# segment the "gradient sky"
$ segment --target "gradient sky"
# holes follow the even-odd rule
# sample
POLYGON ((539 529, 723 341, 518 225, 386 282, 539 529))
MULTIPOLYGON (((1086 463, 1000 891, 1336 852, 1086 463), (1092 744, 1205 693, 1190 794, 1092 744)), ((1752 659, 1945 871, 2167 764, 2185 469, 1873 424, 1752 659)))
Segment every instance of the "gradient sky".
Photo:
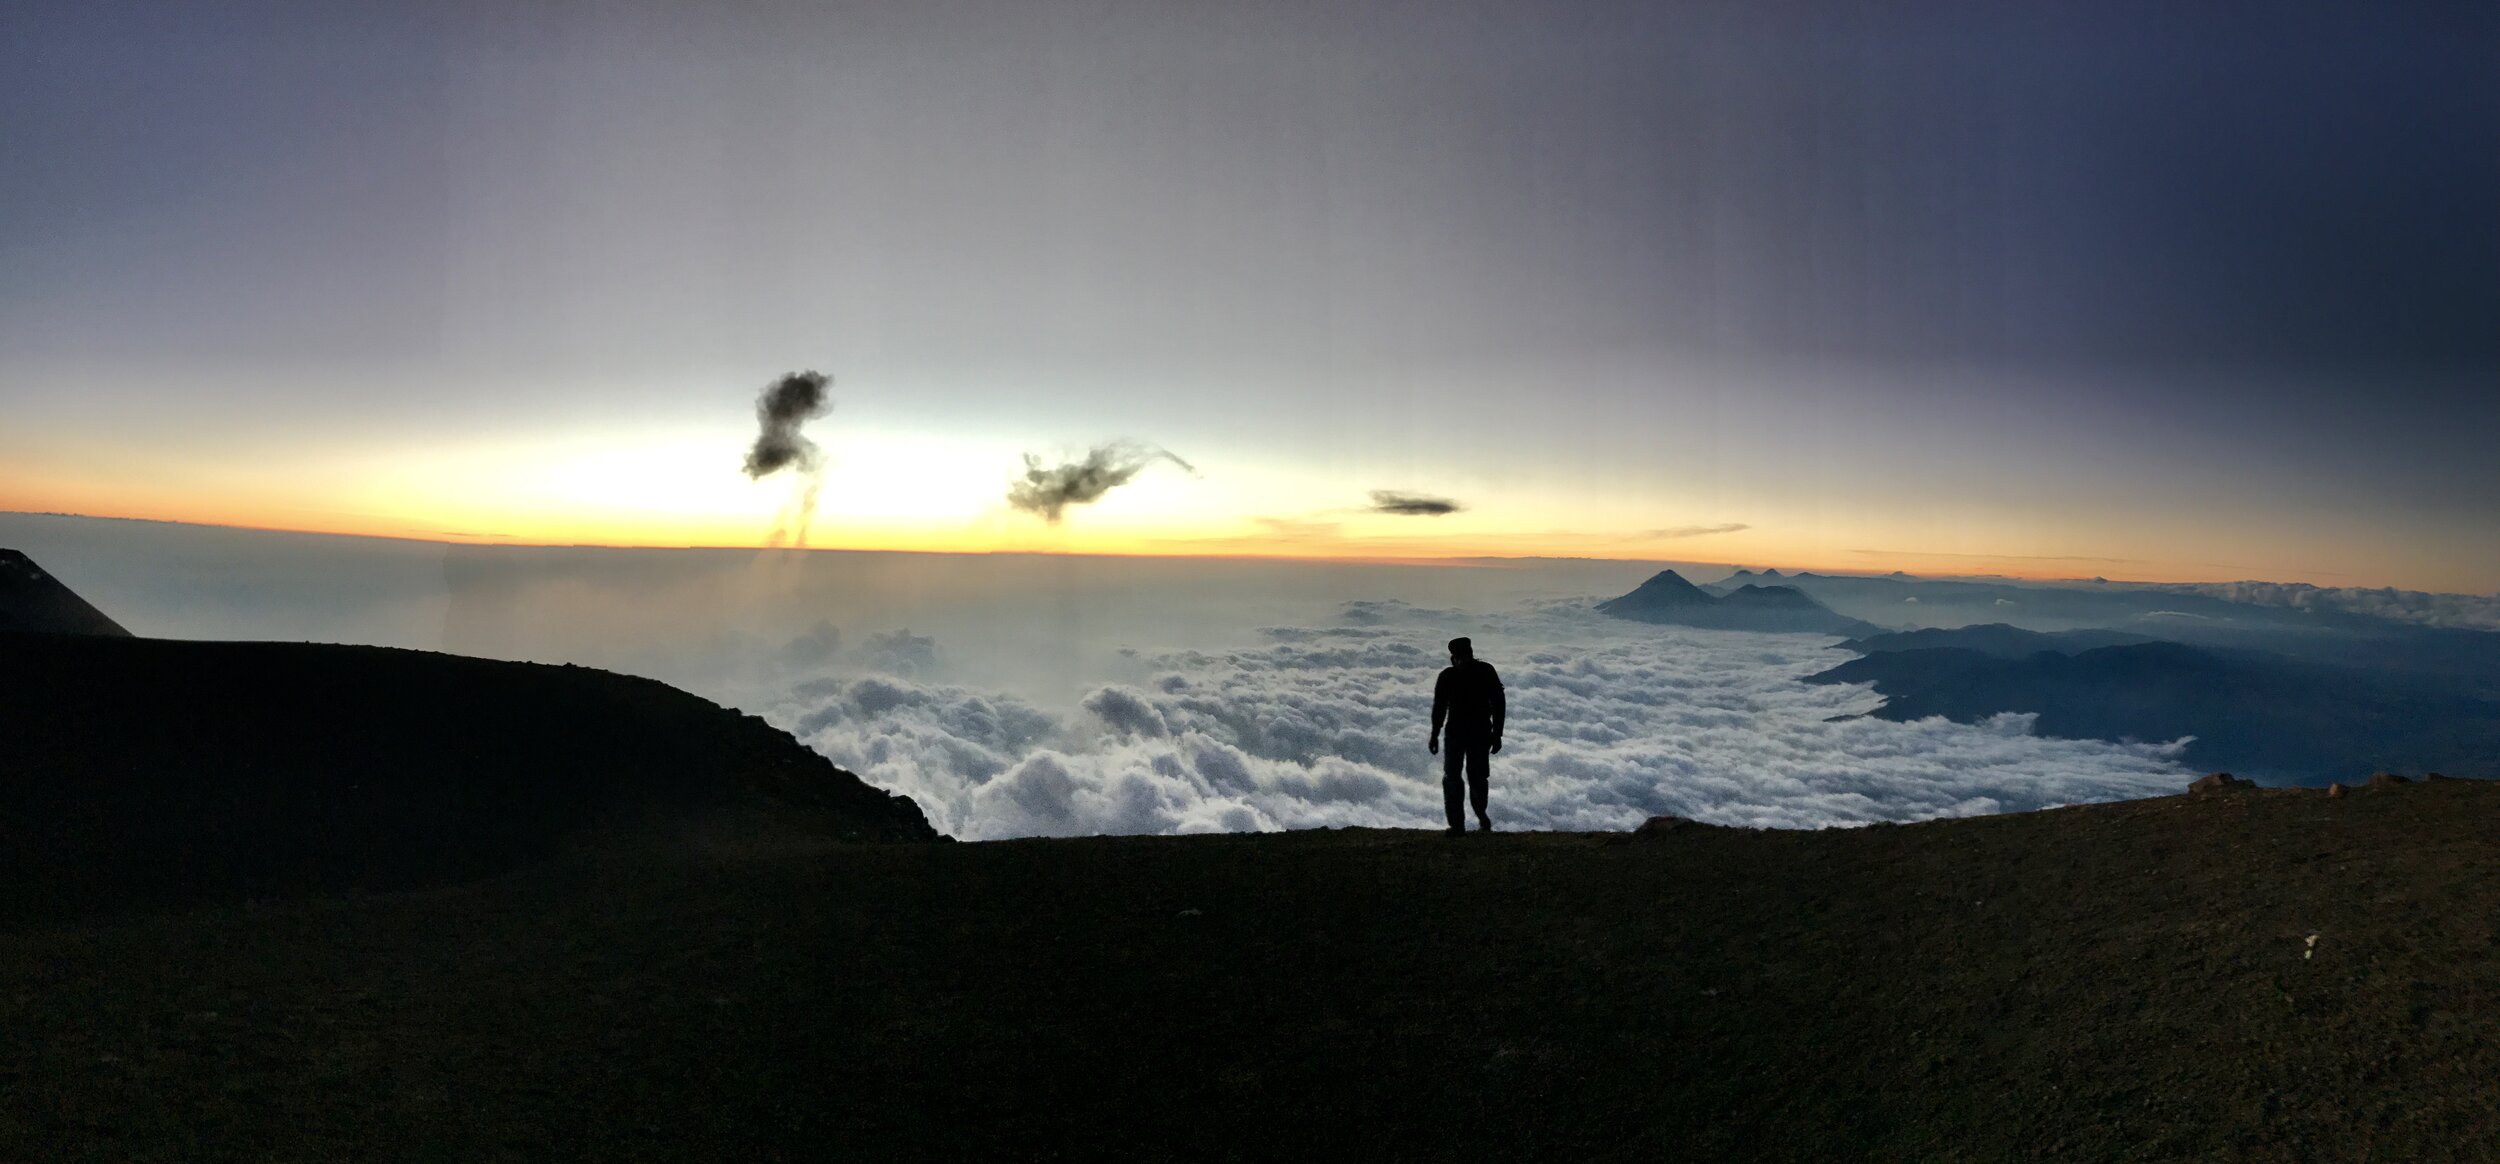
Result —
POLYGON ((16 4, 0 27, 0 508, 481 540, 755 545, 791 501, 791 482, 739 475, 756 391, 795 367, 832 373, 837 411, 809 428, 830 455, 813 545, 1359 555, 1578 554, 1845 568, 2500 589, 2500 5, 1006 3, 16 4), (1158 467, 1053 527, 1003 505, 1025 452, 1054 457, 1119 437, 1169 447, 1201 473, 1158 467), (1457 498, 1467 509, 1441 518, 1365 513, 1380 488, 1457 498))

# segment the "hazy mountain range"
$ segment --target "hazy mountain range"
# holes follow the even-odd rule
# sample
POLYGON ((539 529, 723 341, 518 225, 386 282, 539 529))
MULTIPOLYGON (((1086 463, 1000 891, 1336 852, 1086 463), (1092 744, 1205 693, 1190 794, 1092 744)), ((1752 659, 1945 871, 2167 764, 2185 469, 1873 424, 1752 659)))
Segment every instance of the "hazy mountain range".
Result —
POLYGON ((1866 656, 1810 677, 1811 683, 1871 683, 1887 702, 1872 715, 1904 723, 1935 716, 1973 724, 2003 713, 2031 713, 2036 735, 2152 744, 2187 738, 2183 759, 2191 766, 2304 785, 2359 780, 2374 771, 2500 772, 2500 634, 2468 628, 2432 626, 2346 609, 2250 601, 2239 590, 2215 593, 2103 583, 2051 586, 1989 581, 1827 575, 1741 571, 1703 588, 1668 570, 1598 609, 1641 621, 1755 630, 1810 631, 1852 635, 1842 646, 1866 656), (1874 620, 1910 629, 1881 631, 1874 620))
POLYGON ((2193 768, 2230 771, 2271 783, 2357 782, 2374 771, 2500 773, 2500 701, 2468 696, 2447 685, 2355 667, 2306 662, 2266 652, 2210 649, 2151 639, 2110 644, 2119 632, 2083 631, 2043 634, 1999 624, 1876 636, 1843 644, 1866 655, 1811 677, 1810 683, 1871 683, 1887 702, 1872 715, 1905 723, 1934 715, 1969 724, 2006 712, 2032 712, 2037 735, 2154 743, 2190 737, 2183 757, 2193 768))
MULTIPOLYGON (((1952 629, 1996 623, 2038 632, 2098 630, 2224 650, 2250 650, 2445 685, 2479 698, 2500 699, 2500 633, 2465 625, 2437 625, 2322 604, 2290 605, 2252 599, 2271 595, 2327 592, 2262 584, 2186 589, 2167 585, 2099 582, 2029 583, 1981 579, 1925 579, 1901 573, 1871 577, 1771 571, 1741 571, 1704 589, 1730 591, 1767 582, 1799 590, 1839 614, 1895 630, 1952 629)), ((2479 603, 2473 596, 2411 594, 2411 599, 2479 603)), ((2390 590, 2388 601, 2396 602, 2410 593, 2390 590)))

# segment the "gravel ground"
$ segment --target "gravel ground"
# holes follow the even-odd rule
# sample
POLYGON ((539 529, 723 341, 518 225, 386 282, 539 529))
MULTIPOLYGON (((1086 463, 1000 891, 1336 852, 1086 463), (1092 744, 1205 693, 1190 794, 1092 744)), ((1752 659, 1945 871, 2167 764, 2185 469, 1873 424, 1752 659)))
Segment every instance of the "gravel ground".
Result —
POLYGON ((844 845, 725 825, 695 838, 611 837, 495 881, 412 893, 302 899, 17 931, 0 939, 0 1159, 699 1159, 1185 1157, 1864 1159, 2500 1159, 2500 784, 2444 781, 2353 792, 2275 791, 2169 798, 1915 825, 1804 833, 1685 828, 1658 837, 1362 831, 911 846, 844 845))

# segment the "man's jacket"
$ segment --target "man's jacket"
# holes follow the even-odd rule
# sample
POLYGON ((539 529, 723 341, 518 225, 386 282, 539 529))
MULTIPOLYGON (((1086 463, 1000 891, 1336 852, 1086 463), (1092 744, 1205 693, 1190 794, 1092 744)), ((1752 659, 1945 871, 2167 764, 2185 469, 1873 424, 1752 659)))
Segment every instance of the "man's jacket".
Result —
POLYGON ((1435 687, 1433 721, 1437 727, 1446 721, 1446 736, 1453 742, 1484 743, 1499 737, 1505 714, 1504 691, 1495 668, 1481 660, 1471 660, 1466 663, 1445 668, 1439 674, 1435 687))

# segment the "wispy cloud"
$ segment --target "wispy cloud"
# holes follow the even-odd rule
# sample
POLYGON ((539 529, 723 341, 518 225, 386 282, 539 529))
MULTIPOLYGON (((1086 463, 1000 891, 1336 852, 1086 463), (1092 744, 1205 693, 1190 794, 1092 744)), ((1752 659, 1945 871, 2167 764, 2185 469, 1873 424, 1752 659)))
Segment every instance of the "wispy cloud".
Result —
POLYGON ((1890 558, 1958 558, 2013 561, 2077 562, 2109 564, 2127 564, 2142 563, 2143 559, 2070 555, 2040 555, 1994 554, 1914 550, 1869 549, 1851 549, 1852 554, 1890 558))
POLYGON ((1657 539, 1678 539, 1739 532, 1752 528, 1749 524, 1733 522, 1711 525, 1691 525, 1647 530, 1642 533, 1643 537, 1657 539))
POLYGON ((1453 499, 1388 490, 1375 490, 1370 493, 1372 501, 1369 512, 1409 516, 1442 516, 1461 511, 1466 507, 1453 499))

